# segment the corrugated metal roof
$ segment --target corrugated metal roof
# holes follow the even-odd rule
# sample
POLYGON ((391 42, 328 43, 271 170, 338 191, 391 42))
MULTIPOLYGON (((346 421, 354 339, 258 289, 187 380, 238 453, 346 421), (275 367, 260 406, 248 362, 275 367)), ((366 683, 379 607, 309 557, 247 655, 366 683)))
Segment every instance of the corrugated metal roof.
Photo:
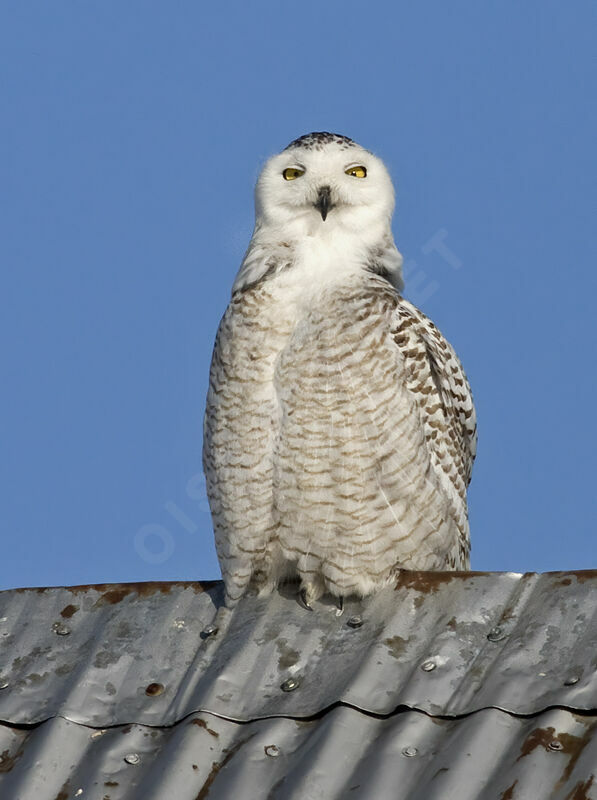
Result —
POLYGON ((312 613, 298 606, 291 586, 267 599, 248 597, 234 611, 227 631, 212 638, 200 636, 222 598, 221 584, 162 583, 17 590, 0 594, 0 800, 92 798, 320 798, 551 798, 573 800, 597 796, 597 740, 592 736, 597 720, 597 572, 543 574, 449 573, 401 573, 395 586, 363 601, 350 601, 339 618, 332 603, 317 603, 312 613))
POLYGON ((154 728, 135 724, 96 731, 58 717, 27 730, 0 727, 0 748, 4 761, 0 795, 5 800, 65 800, 80 797, 84 800, 195 800, 199 798, 305 800, 340 798, 378 799, 473 800, 480 798, 523 798, 533 800, 595 797, 594 775, 597 762, 596 720, 562 710, 551 710, 530 718, 519 718, 491 708, 459 719, 434 718, 417 711, 403 711, 382 720, 341 705, 310 721, 272 718, 241 724, 206 714, 194 715, 170 728, 154 728))

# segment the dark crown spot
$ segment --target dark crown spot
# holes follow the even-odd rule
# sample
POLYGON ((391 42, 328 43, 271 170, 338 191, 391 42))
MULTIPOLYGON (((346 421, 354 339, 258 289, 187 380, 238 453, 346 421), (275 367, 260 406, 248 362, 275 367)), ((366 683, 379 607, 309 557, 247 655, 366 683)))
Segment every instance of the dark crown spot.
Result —
POLYGON ((328 144, 333 143, 341 145, 345 148, 357 145, 351 138, 338 134, 322 131, 324 132, 312 132, 302 136, 292 141, 284 150, 300 147, 306 149, 319 149, 328 144))

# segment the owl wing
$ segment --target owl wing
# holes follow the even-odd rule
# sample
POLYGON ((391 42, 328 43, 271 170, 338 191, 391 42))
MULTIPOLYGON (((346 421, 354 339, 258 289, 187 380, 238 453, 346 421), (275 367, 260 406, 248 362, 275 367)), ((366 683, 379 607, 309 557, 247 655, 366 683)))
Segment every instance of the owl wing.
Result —
POLYGON ((423 427, 431 465, 439 485, 447 497, 468 552, 468 516, 466 500, 466 488, 470 482, 477 441, 476 417, 471 390, 462 366, 452 347, 437 328, 420 310, 401 297, 393 316, 391 334, 404 360, 404 372, 408 389, 414 398, 423 427))

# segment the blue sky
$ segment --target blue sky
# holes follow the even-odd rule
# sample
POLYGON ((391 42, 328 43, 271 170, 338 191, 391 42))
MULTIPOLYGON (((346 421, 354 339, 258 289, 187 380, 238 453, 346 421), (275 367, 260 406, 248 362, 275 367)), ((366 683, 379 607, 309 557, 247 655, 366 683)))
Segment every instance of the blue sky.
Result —
POLYGON ((385 159, 398 186, 394 234, 407 263, 407 296, 433 318, 460 354, 474 390, 480 426, 479 454, 470 491, 473 569, 537 571, 596 567, 595 398, 595 78, 596 5, 588 0, 507 2, 266 2, 5 2, 0 9, 1 130, 0 215, 2 380, 1 405, 0 588, 117 581, 215 578, 219 576, 201 472, 201 427, 213 337, 253 225, 253 183, 264 160, 300 134, 323 128, 350 136, 385 159))

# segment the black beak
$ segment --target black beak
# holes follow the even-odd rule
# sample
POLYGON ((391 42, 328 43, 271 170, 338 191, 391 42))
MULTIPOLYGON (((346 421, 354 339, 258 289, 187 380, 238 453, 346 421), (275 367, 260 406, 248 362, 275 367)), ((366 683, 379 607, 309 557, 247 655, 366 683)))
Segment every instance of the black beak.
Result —
POLYGON ((317 200, 314 207, 321 213, 322 220, 325 221, 329 210, 332 206, 331 201, 331 190, 330 186, 323 186, 319 188, 317 200))

